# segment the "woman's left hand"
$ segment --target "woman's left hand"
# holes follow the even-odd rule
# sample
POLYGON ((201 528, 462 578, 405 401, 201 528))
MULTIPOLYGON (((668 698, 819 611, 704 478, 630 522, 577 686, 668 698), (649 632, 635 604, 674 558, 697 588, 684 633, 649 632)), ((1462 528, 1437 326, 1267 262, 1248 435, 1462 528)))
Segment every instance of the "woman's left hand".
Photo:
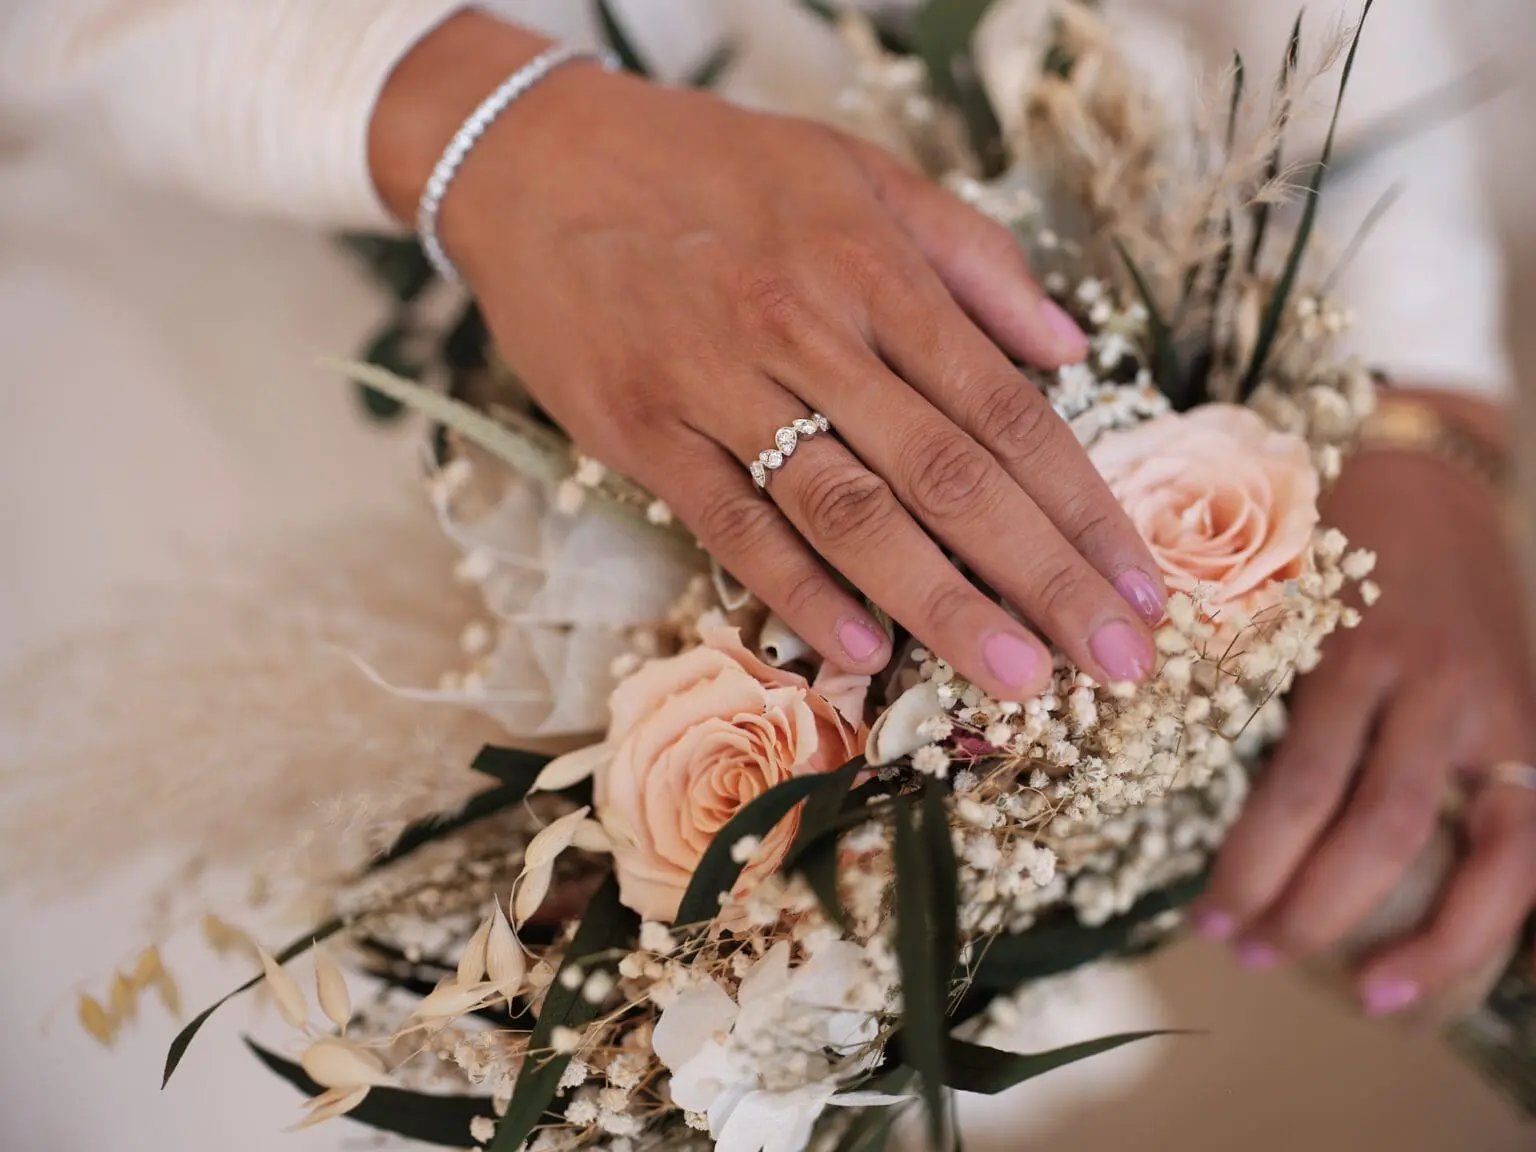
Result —
POLYGON ((1260 780, 1222 853, 1193 923, 1205 936, 1233 941, 1240 962, 1255 970, 1329 951, 1375 910, 1399 883, 1434 831, 1451 784, 1465 773, 1472 789, 1465 815, 1466 851, 1431 917, 1418 934, 1371 957, 1357 977, 1360 1000, 1372 1015, 1394 1013, 1478 973, 1505 947, 1536 904, 1536 791, 1504 783, 1476 784, 1476 773, 1502 762, 1536 760, 1536 723, 1522 589, 1494 490, 1439 459, 1418 453, 1373 451, 1352 459, 1324 507, 1324 520, 1379 556, 1375 578, 1383 593, 1358 628, 1332 637, 1319 667, 1293 693, 1290 732, 1260 780))

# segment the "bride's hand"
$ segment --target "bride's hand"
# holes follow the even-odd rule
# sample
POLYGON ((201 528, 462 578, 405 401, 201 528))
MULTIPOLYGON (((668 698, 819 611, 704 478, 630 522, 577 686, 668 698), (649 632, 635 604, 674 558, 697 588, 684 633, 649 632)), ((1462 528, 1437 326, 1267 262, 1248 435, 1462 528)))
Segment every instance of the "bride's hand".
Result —
MULTIPOLYGON (((1005 354, 1048 368, 1084 357, 1085 337, 1036 285, 1012 236, 874 148, 809 122, 749 112, 702 93, 670 90, 581 63, 559 70, 501 116, 474 150, 446 196, 440 228, 448 250, 480 299, 502 354, 581 448, 650 488, 697 534, 708 550, 824 655, 853 670, 876 671, 890 656, 885 633, 834 570, 991 694, 1014 700, 1043 690, 1052 666, 1044 644, 961 576, 941 544, 1102 681, 1139 681, 1155 662, 1148 622, 1160 618, 1165 590, 1145 546, 1066 426, 1005 354), (746 468, 781 427, 820 411, 835 431, 808 441, 759 494, 746 468)), ((387 85, 374 118, 370 156, 382 195, 405 221, 446 141, 476 103, 543 45, 535 36, 470 13, 448 22, 406 58, 387 85)))
POLYGON ((1381 597, 1358 629, 1334 636, 1318 669, 1297 686, 1289 735, 1255 787, 1240 822, 1225 846, 1195 922, 1208 936, 1234 940, 1240 960, 1255 968, 1326 952, 1366 918, 1396 886, 1431 836, 1453 777, 1465 772, 1472 791, 1465 819, 1466 852, 1428 923, 1412 938, 1371 957, 1356 977, 1363 1005, 1377 1014, 1395 1011, 1473 978, 1506 946, 1536 902, 1536 791, 1499 783, 1477 784, 1476 773, 1505 761, 1530 761, 1536 753, 1536 731, 1521 582, 1504 534, 1498 498, 1491 489, 1444 462, 1421 454, 1369 453, 1349 463, 1323 514, 1356 544, 1376 550, 1381 597))

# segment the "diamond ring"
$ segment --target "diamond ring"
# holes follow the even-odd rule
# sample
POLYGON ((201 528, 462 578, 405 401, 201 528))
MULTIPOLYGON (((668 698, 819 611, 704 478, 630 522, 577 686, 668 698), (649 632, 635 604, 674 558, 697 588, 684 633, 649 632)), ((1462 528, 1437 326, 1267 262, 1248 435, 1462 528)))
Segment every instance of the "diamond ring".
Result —
POLYGON ((756 486, 761 490, 766 489, 770 473, 779 470, 796 450, 801 441, 829 431, 831 426, 826 417, 819 413, 813 413, 810 417, 798 419, 787 425, 778 429, 774 437, 775 447, 763 451, 748 467, 756 486))

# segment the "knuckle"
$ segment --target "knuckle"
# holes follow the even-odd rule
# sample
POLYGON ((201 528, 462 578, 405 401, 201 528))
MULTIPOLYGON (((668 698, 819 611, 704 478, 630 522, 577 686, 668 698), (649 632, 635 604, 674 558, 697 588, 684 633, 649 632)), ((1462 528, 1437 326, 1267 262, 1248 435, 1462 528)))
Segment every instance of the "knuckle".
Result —
POLYGON ((1320 820, 1334 808, 1342 789, 1342 774, 1332 765, 1317 761, 1304 764, 1286 764, 1282 770, 1271 774, 1267 782, 1272 790, 1274 802, 1280 819, 1287 823, 1312 823, 1320 820))
POLYGON ((809 567, 798 567, 784 582, 781 595, 786 618, 792 621, 806 620, 812 615, 817 604, 826 598, 828 590, 827 576, 809 567))
POLYGON ((973 594, 968 587, 952 580, 944 580, 924 595, 920 610, 923 618, 935 636, 941 636, 954 630, 971 605, 973 594))
POLYGON ((1038 465, 1049 458, 1061 429, 1055 413, 1026 379, 1021 376, 1014 380, 1007 380, 991 388, 978 406, 976 414, 977 427, 983 430, 989 444, 1005 463, 1038 465))
POLYGON ((877 476, 855 465, 823 468, 806 477, 800 495, 801 508, 813 535, 824 540, 855 540, 881 536, 889 527, 895 501, 887 485, 877 476))
POLYGON ((776 511, 765 501, 735 490, 729 490, 708 497, 701 505, 696 529, 700 537, 723 554, 734 556, 748 552, 763 541, 771 530, 776 511))
POLYGON ((793 278, 781 269, 767 269, 759 272, 747 279, 741 298, 747 325, 779 342, 791 342, 805 330, 810 312, 802 291, 793 278))
POLYGON ((1035 594, 1033 598, 1038 613, 1045 619, 1053 620, 1061 618, 1068 614, 1086 591, 1085 573, 1081 565, 1070 563, 1061 563, 1039 574, 1035 585, 1035 594))
POLYGON ((1360 808, 1364 814, 1360 817, 1362 835, 1372 845, 1373 853, 1378 859, 1407 861, 1415 856, 1432 830, 1435 805, 1422 799, 1417 789, 1397 788, 1375 797, 1361 796, 1360 808))
POLYGON ((920 516, 928 521, 970 518, 987 509, 995 497, 996 483, 995 465, 984 451, 960 434, 941 433, 921 439, 919 450, 914 453, 908 483, 912 500, 920 516))
POLYGON ((879 242, 861 237, 851 237, 838 241, 833 248, 832 262, 840 282, 851 285, 862 298, 872 297, 878 293, 882 284, 888 282, 891 262, 886 249, 879 242))

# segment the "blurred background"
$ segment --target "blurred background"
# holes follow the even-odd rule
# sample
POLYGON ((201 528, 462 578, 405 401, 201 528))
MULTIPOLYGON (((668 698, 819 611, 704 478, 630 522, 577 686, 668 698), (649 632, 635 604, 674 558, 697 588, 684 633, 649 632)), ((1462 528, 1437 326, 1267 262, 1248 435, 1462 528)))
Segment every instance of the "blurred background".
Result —
MULTIPOLYGON (((168 588, 202 557, 333 525, 339 517, 385 517, 416 500, 413 431, 363 427, 350 392, 317 357, 352 354, 380 317, 381 300, 327 240, 279 224, 224 220, 192 205, 118 187, 14 153, 0 156, 0 667, 10 673, 57 636, 114 618, 126 587, 168 588)), ((1533 1128, 1434 1039, 1361 1022, 1324 993, 1290 976, 1241 974, 1218 949, 1192 942, 1157 959, 1144 974, 1117 976, 1081 1003, 1066 997, 1051 1010, 1081 1015, 1087 1032, 1156 1025, 1207 1030, 1200 1036, 1157 1042, 1063 1072, 1011 1099, 973 1106, 970 1148, 992 1150, 1244 1152, 1512 1152, 1536 1147, 1533 1128)), ((153 1012, 109 1054, 83 1036, 73 1021, 72 982, 97 981, 142 941, 141 897, 169 865, 152 859, 101 884, 54 893, 43 904, 17 890, 0 891, 0 1142, 7 1152, 326 1150, 372 1147, 371 1137, 338 1126, 288 1137, 279 1129, 297 1114, 291 1091, 254 1067, 235 1039, 251 1010, 238 1004, 209 1029, 168 1093, 157 1092, 159 1063, 175 1026, 153 1012)), ((1489 191, 1496 204, 1509 258, 1508 331, 1521 380, 1536 389, 1536 95, 1524 75, 1515 88, 1477 113, 1489 191)), ((1527 0, 1488 0, 1463 6, 1464 33, 1479 56, 1522 52, 1521 74, 1536 66, 1536 7, 1527 0)), ((203 958, 195 938, 172 950, 193 1009, 225 991, 240 971, 203 958)), ((1536 403, 1524 404, 1525 459, 1536 464, 1536 403)), ((1536 467, 1525 478, 1536 509, 1536 467)))

